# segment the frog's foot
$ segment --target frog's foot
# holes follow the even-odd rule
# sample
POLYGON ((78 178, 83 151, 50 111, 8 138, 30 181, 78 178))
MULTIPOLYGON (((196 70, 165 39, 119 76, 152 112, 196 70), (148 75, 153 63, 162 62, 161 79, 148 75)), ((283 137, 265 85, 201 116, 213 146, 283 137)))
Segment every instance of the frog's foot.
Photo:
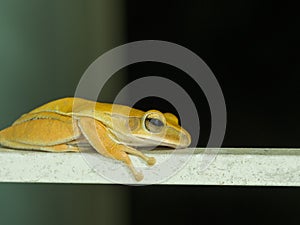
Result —
MULTIPOLYGON (((141 181, 143 178, 144 177, 142 173, 137 171, 135 167, 133 165, 128 155, 124 150, 122 146, 118 145, 118 149, 113 156, 116 159, 124 162, 132 172, 134 176, 137 181, 141 181)), ((127 149, 126 145, 125 148, 127 149)))
POLYGON ((149 157, 145 155, 141 152, 135 149, 130 147, 126 147, 124 150, 125 152, 139 157, 145 161, 146 161, 148 165, 154 165, 156 163, 156 159, 153 157, 149 157))
POLYGON ((143 180, 144 177, 142 173, 141 172, 137 172, 133 166, 129 166, 129 167, 133 174, 136 180, 136 181, 140 181, 143 180))

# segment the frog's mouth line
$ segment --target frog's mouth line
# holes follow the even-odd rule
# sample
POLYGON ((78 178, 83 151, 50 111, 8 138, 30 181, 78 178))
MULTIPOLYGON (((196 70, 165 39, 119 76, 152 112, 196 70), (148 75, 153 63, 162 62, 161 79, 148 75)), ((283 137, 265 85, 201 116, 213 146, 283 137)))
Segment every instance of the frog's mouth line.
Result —
POLYGON ((181 142, 170 142, 162 140, 159 138, 154 139, 150 139, 146 137, 139 137, 133 136, 133 137, 129 142, 128 140, 130 139, 124 139, 127 141, 119 141, 121 145, 122 144, 127 145, 132 147, 136 147, 140 148, 145 147, 145 148, 150 147, 157 147, 176 148, 184 148, 188 147, 188 145, 184 143, 184 144, 179 143, 181 142))

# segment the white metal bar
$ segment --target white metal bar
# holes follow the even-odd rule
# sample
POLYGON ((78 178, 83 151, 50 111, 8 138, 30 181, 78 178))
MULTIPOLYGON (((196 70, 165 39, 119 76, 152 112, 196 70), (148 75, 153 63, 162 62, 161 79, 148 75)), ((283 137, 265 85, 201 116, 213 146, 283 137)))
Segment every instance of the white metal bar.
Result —
MULTIPOLYGON (((199 163, 206 154, 203 149, 197 149, 186 163, 187 164, 175 174, 162 182, 160 184, 178 185, 182 185, 186 184, 191 185, 252 185, 275 186, 300 186, 300 149, 234 148, 222 148, 216 156, 212 163, 204 170, 199 170, 199 163)), ((87 161, 86 157, 79 153, 53 153, 33 151, 7 150, 9 149, 0 148, 0 182, 66 183, 95 183, 99 184, 112 183, 109 179, 105 178, 94 171, 87 161)), ((163 161, 170 155, 172 151, 166 150, 161 151, 154 151, 145 153, 156 158, 158 163, 163 161)), ((121 166, 120 170, 124 170, 124 174, 130 172, 121 166)), ((184 157, 184 153, 180 153, 177 157, 184 157)), ((136 184, 144 184, 148 181, 147 180, 136 184)), ((92 156, 94 153, 87 153, 92 156)), ((157 173, 162 172, 158 170, 157 173)))

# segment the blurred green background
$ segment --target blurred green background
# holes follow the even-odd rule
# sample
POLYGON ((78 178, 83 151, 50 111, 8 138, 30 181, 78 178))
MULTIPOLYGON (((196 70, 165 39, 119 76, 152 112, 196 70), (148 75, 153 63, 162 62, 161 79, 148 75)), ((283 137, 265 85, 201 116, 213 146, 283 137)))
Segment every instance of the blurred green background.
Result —
MULTIPOLYGON (((42 104, 54 99, 74 95, 77 83, 88 66, 100 55, 110 49, 124 43, 124 11, 123 1, 54 0, 50 1, 42 0, 11 0, 9 1, 0 1, 0 99, 1 106, 0 115, 0 130, 9 125, 22 114, 42 104)), ((123 186, 43 184, 12 184, 0 183, 0 225, 32 224, 107 224, 128 224, 129 218, 128 188, 123 186)), ((110 83, 113 87, 119 87, 126 80, 124 75, 110 83)), ((107 87, 101 97, 108 100, 113 97, 107 87)))
MULTIPOLYGON (((69 0, 59 1, 31 0, 27 1, 14 0, 0 2, 0 72, 1 76, 0 85, 0 101, 2 106, 0 113, 0 128, 6 127, 22 113, 26 112, 41 104, 54 99, 73 95, 79 80, 89 65, 99 56, 112 48, 124 43, 124 7, 121 1, 101 1, 69 0)), ((121 77, 112 84, 117 87, 125 77, 121 77)), ((110 95, 109 91, 103 94, 108 100, 110 95)))

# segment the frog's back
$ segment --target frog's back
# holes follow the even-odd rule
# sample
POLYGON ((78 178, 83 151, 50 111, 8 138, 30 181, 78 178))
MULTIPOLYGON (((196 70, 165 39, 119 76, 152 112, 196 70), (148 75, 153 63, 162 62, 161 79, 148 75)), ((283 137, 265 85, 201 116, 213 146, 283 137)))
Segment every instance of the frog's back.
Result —
POLYGON ((24 119, 28 117, 28 114, 34 114, 42 112, 53 112, 64 115, 72 115, 72 113, 77 113, 81 114, 83 112, 89 111, 89 115, 93 111, 100 113, 109 114, 119 114, 123 116, 125 115, 136 116, 140 117, 143 116, 144 112, 140 110, 134 109, 127 106, 115 104, 95 102, 90 100, 88 100, 81 98, 66 97, 52 101, 41 106, 36 108, 28 113, 23 115, 19 119, 14 122, 19 124, 24 119))

